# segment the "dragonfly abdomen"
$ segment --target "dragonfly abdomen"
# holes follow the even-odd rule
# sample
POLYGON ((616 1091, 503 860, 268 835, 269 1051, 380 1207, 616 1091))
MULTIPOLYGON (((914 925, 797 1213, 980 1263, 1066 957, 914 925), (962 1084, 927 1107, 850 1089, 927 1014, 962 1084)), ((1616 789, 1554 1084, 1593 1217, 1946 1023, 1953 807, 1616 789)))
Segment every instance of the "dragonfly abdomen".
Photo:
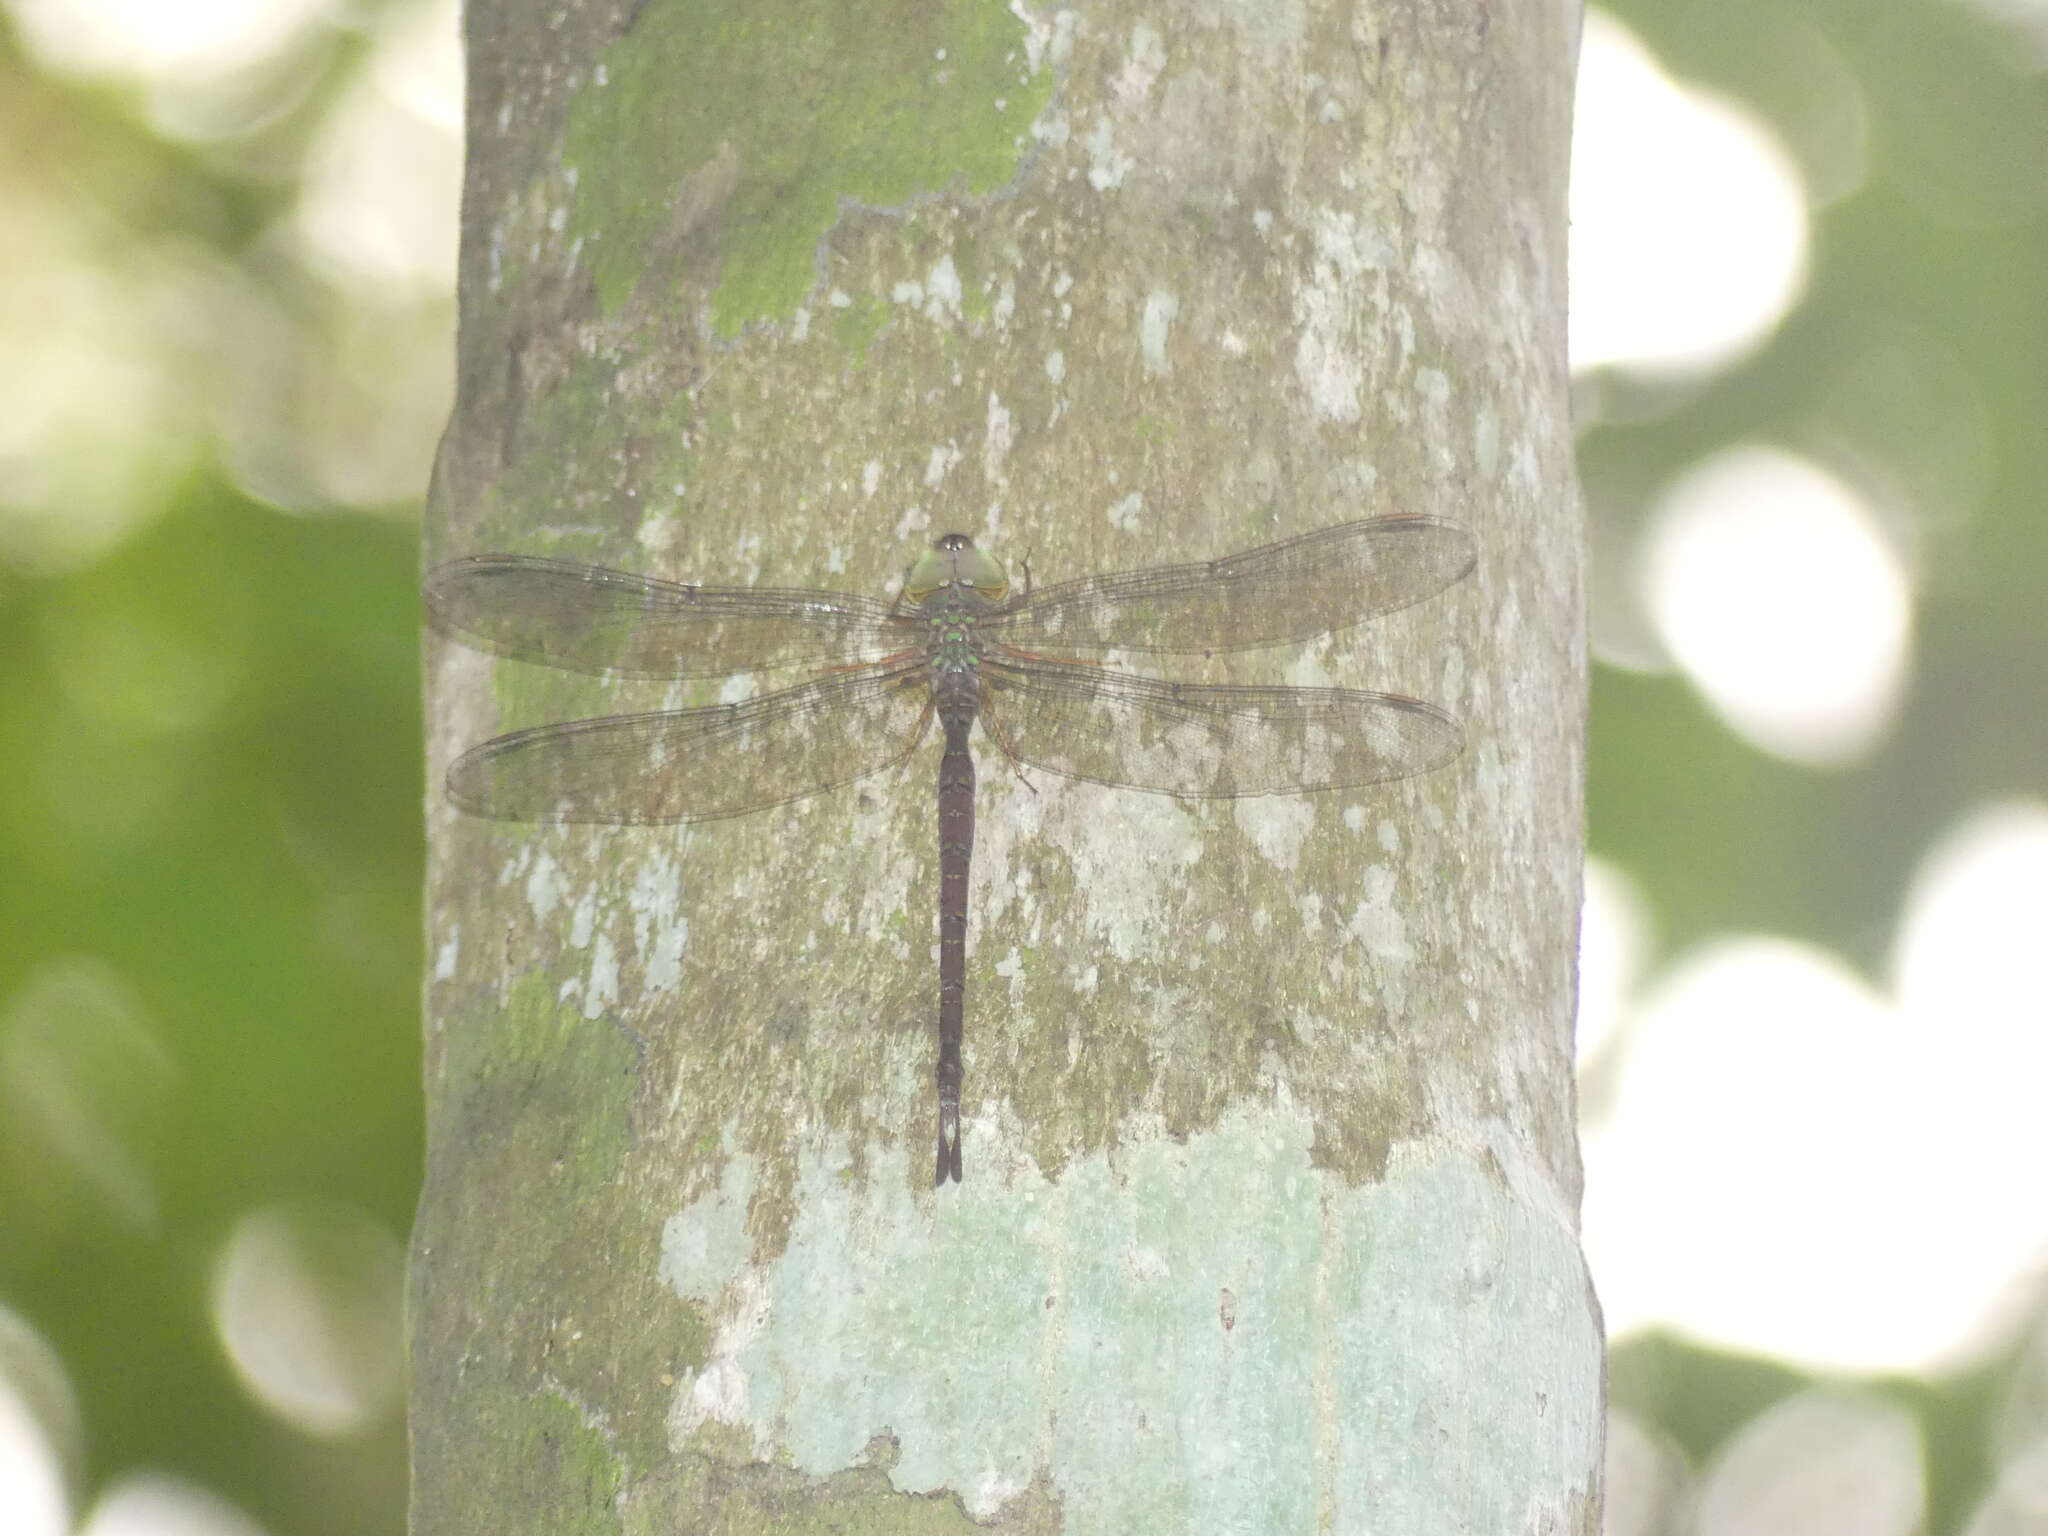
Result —
POLYGON ((945 747, 940 766, 938 802, 940 849, 939 1053, 935 1074, 939 1104, 939 1127, 934 1182, 940 1184, 961 1179, 959 1096, 963 1074, 962 1053, 968 894, 974 832, 974 765, 968 743, 975 712, 974 699, 942 684, 935 689, 935 706, 944 731, 945 747))

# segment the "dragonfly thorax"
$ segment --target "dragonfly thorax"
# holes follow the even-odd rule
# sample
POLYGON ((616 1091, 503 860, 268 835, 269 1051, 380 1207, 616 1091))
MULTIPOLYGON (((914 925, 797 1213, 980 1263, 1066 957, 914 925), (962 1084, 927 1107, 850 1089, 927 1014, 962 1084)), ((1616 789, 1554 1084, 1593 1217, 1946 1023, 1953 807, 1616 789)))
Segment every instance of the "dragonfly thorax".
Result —
POLYGON ((953 533, 939 537, 912 569, 905 581, 904 598, 915 605, 929 627, 926 641, 927 663, 938 690, 934 699, 943 706, 964 706, 979 694, 978 683, 972 682, 980 658, 973 626, 1003 605, 1010 588, 1002 564, 976 548, 968 535, 953 533))

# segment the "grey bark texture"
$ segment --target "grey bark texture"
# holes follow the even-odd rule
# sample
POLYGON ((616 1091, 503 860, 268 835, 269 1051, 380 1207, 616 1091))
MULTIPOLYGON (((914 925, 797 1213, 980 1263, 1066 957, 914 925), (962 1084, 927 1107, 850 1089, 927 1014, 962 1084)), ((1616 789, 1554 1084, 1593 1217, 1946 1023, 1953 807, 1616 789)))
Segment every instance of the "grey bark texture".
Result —
MULTIPOLYGON (((1564 365, 1565 183, 1576 6, 1457 0, 1206 0, 1061 9, 993 0, 473 0, 458 404, 437 469, 428 558, 510 549, 725 585, 817 586, 884 595, 932 535, 958 529, 1040 581, 1219 555, 1339 521, 1406 510, 1456 518, 1478 537, 1477 571, 1438 599, 1311 647, 1199 664, 1174 676, 1400 690, 1458 711, 1469 745, 1448 770, 1373 790, 1200 805, 1011 772, 983 738, 968 961, 964 1184, 932 1190, 937 741, 901 770, 770 813, 684 828, 499 827, 430 803, 429 1167, 413 1254, 415 1532, 937 1531, 1474 1533, 1595 1532, 1603 1405, 1599 1317, 1579 1255, 1571 1051, 1585 684, 1578 511, 1564 365)), ((579 680, 433 641, 427 658, 433 770, 484 735, 549 720, 732 698, 729 688, 579 680)))

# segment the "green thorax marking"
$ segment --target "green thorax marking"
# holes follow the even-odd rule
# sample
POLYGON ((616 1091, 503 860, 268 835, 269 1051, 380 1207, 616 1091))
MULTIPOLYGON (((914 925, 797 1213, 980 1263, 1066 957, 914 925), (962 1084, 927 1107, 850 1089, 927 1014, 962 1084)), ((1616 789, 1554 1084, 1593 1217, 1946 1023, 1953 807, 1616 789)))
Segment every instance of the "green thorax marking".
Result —
POLYGON ((957 677, 974 673, 979 659, 973 636, 974 624, 1001 605, 1010 590, 1007 577, 1000 563, 976 548, 965 534, 949 534, 939 538, 919 560, 906 580, 904 594, 930 626, 929 663, 935 675, 957 677))

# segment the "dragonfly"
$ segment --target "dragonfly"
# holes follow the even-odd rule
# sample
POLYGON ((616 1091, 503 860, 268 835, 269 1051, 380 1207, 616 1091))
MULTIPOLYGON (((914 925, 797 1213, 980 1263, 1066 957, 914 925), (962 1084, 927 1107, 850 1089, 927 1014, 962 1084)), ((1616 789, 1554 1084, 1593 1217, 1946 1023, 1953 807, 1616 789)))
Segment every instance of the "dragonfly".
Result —
POLYGON ((938 773, 939 951, 936 1185, 959 1181, 969 875, 974 839, 974 723, 1012 765, 1106 786, 1202 800, 1350 789, 1425 773, 1449 763, 1464 747, 1460 721, 1437 705, 1400 694, 1336 688, 1197 684, 1147 677, 1116 666, 1124 655, 1216 655, 1309 641, 1425 600, 1462 578, 1476 563, 1476 542, 1463 526, 1434 516, 1403 514, 1346 522, 1218 559, 1090 576, 1031 590, 1028 571, 1015 592, 1003 565, 959 532, 940 536, 906 572, 894 600, 824 590, 697 585, 526 554, 477 554, 435 567, 423 580, 426 615, 438 631, 496 656, 589 674, 638 679, 707 679, 802 665, 816 671, 807 681, 735 702, 551 723, 500 735, 462 753, 447 770, 447 796, 463 812, 500 821, 648 825, 710 822, 764 811, 850 784, 906 761, 937 721, 943 744, 938 773))

